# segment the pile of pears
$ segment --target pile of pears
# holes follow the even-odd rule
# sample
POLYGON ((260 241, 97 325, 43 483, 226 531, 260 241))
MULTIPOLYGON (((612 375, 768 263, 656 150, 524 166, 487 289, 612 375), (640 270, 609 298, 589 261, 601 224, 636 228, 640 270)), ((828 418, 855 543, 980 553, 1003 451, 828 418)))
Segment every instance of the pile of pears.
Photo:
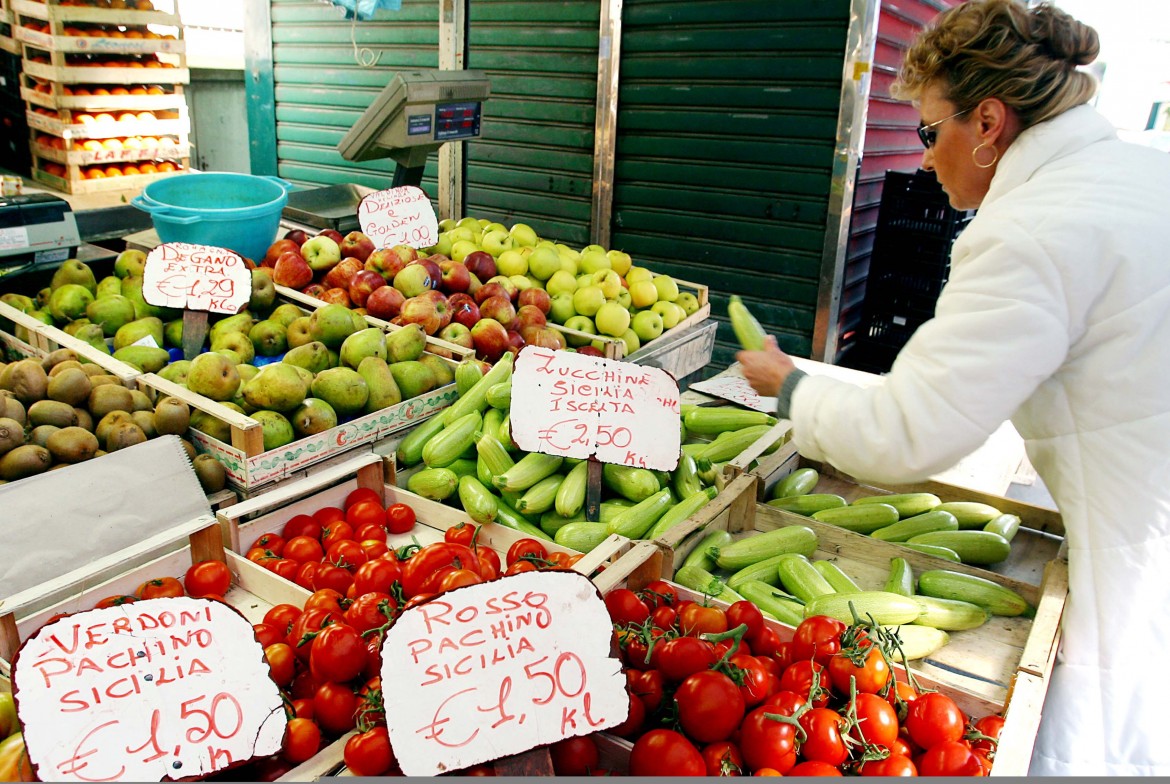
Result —
MULTIPOLYGON (((0 482, 12 482, 50 470, 81 463, 162 435, 186 436, 191 415, 186 402, 170 396, 154 402, 142 391, 125 387, 118 378, 92 363, 82 363, 73 351, 61 348, 41 359, 24 359, 0 364, 0 482)), ((206 493, 223 489, 226 478, 223 466, 209 455, 197 455, 192 443, 182 440, 206 493)))

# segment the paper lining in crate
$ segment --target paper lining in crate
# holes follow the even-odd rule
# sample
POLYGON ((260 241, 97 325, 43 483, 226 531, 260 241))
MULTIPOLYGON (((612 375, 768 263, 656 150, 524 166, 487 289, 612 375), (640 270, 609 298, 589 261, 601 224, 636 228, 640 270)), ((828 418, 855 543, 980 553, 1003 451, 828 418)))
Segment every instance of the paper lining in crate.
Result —
MULTIPOLYGON (((178 115, 173 118, 139 119, 136 114, 133 118, 128 116, 118 119, 111 113, 110 119, 100 119, 101 111, 98 116, 69 109, 58 110, 59 118, 55 118, 44 113, 47 109, 39 111, 30 109, 26 114, 29 127, 65 139, 99 139, 137 137, 182 137, 190 132, 190 120, 185 106, 164 110, 178 115), (78 118, 87 116, 94 119, 83 121, 78 118)), ((128 115, 135 113, 127 111, 119 114, 128 115)))
MULTIPOLYGON (((795 444, 788 443, 771 455, 762 458, 758 467, 750 472, 760 477, 758 498, 763 502, 777 482, 798 468, 812 467, 821 475, 818 484, 811 492, 841 495, 849 503, 861 497, 895 493, 932 493, 944 502, 969 501, 987 504, 1004 513, 1015 514, 1021 518, 1021 527, 1011 543, 1011 554, 1005 561, 982 568, 965 566, 963 570, 982 577, 993 578, 1000 574, 1036 586, 1041 584, 1045 564, 1058 556, 1063 543, 1064 525, 1059 512, 1007 498, 941 482, 929 480, 911 485, 878 487, 860 482, 828 465, 807 459, 797 452, 795 444)), ((770 507, 773 512, 792 523, 807 525, 822 536, 839 537, 860 547, 874 539, 805 516, 770 507)), ((936 559, 940 569, 953 562, 936 559)), ((897 544, 903 554, 913 551, 897 544)))
POLYGON ((126 386, 132 387, 142 374, 139 370, 54 327, 50 327, 5 303, 0 302, 0 324, 6 319, 15 325, 13 334, 0 332, 0 339, 9 351, 20 357, 39 358, 59 348, 66 348, 74 351, 81 359, 94 363, 116 377, 126 386))
POLYGON ((145 77, 130 87, 119 86, 108 88, 97 85, 74 86, 53 81, 36 79, 26 74, 22 74, 21 97, 29 104, 56 110, 88 110, 92 113, 113 110, 132 110, 136 111, 175 109, 186 106, 186 98, 181 85, 167 85, 169 92, 161 85, 152 84, 145 77), (90 94, 96 89, 104 90, 104 94, 90 94), (124 89, 125 94, 113 92, 124 89), (85 94, 79 93, 84 88, 85 94))

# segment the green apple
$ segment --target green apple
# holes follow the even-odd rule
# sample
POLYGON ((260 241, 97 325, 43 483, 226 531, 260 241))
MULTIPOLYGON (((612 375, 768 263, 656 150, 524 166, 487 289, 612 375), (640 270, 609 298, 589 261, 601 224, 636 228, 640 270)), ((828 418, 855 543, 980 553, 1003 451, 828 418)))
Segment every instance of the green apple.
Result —
POLYGON ((494 231, 502 231, 508 234, 508 228, 502 224, 497 222, 489 222, 484 228, 484 234, 494 231))
MULTIPOLYGON (((566 328, 577 330, 588 335, 596 335, 597 331, 593 319, 586 316, 578 315, 566 320, 564 324, 566 328)), ((591 338, 579 336, 571 334, 566 334, 566 339, 570 346, 578 347, 583 346, 591 342, 591 338)))
POLYGON ((554 247, 560 255, 565 256, 579 263, 581 260, 581 254, 570 247, 566 245, 558 243, 554 247))
POLYGON ((653 306, 659 300, 658 290, 654 283, 649 280, 638 281, 630 284, 629 293, 630 293, 632 302, 636 308, 645 308, 653 306))
POLYGON ((677 300, 680 295, 678 287, 672 277, 664 274, 653 277, 653 283, 657 289, 658 293, 658 299, 672 302, 677 300))
POLYGON ((638 351, 641 346, 641 341, 635 332, 631 329, 627 329, 618 339, 622 340, 625 344, 626 349, 624 356, 627 357, 638 351))
POLYGON ((581 253, 581 258, 580 265, 582 270, 588 273, 595 273, 601 270, 612 270, 612 265, 611 261, 604 251, 599 249, 595 250, 587 249, 581 253))
POLYGON ((611 262, 611 267, 620 275, 625 276, 628 272, 632 265, 632 257, 627 253, 617 250, 609 250, 607 254, 611 262))
POLYGON ((652 280, 653 275, 649 269, 635 266, 631 266, 625 276, 627 283, 632 286, 634 283, 645 280, 652 280))
POLYGON ((590 244, 581 249, 580 253, 584 254, 587 252, 595 252, 599 251, 605 254, 606 249, 599 245, 595 244, 590 244))
POLYGON ((536 246, 539 241, 537 234, 530 226, 522 223, 517 223, 512 226, 510 230, 510 234, 515 245, 529 247, 536 246))
POLYGON ((593 278, 591 274, 581 273, 576 276, 577 289, 579 289, 593 284, 593 278))
POLYGON ((617 297, 623 289, 621 278, 618 274, 610 269, 602 269, 593 273, 592 278, 593 283, 601 288, 604 295, 607 300, 611 300, 617 297))
POLYGON ((671 329, 680 321, 687 316, 685 311, 675 303, 662 301, 656 302, 651 306, 651 311, 658 314, 662 321, 664 329, 671 329))
POLYGON ((444 232, 439 234, 438 239, 432 250, 436 253, 441 254, 450 258, 453 242, 450 232, 444 232))
POLYGON ((605 303, 605 296, 600 286, 594 285, 586 285, 577 289, 572 296, 572 303, 576 313, 587 316, 595 316, 605 303))
POLYGON ((644 310, 635 314, 631 322, 631 327, 641 341, 646 342, 655 339, 663 332, 664 324, 662 317, 657 313, 651 310, 644 310))
POLYGON ((491 225, 491 221, 487 219, 481 218, 476 220, 481 230, 482 231, 486 230, 491 225))
POLYGON ((559 246, 551 240, 538 240, 533 247, 548 247, 556 250, 559 246))
POLYGON ((438 222, 438 227, 440 231, 446 233, 457 226, 457 221, 448 217, 447 219, 443 219, 438 222))
POLYGON ((683 310, 686 316, 690 316, 699 310, 700 306, 697 297, 693 294, 689 292, 680 293, 675 301, 683 310))
POLYGON ((512 275, 508 277, 519 292, 529 288, 533 288, 534 282, 524 275, 512 275))
POLYGON ((599 333, 613 337, 621 336, 630 327, 631 317, 628 310, 615 302, 605 302, 596 312, 594 320, 599 333))
POLYGON ((528 270, 536 277, 542 280, 548 280, 557 272, 561 270, 561 257, 554 249, 546 248, 534 248, 529 255, 527 261, 528 270))
POLYGON ((548 315, 551 320, 559 324, 564 324, 569 318, 578 315, 573 302, 574 295, 566 293, 552 295, 551 300, 550 311, 548 315))
POLYGON ((576 279, 570 274, 563 270, 559 270, 552 275, 545 283, 545 288, 552 297, 558 294, 573 294, 578 287, 576 279))
POLYGON ((451 250, 450 258, 458 262, 463 262, 466 257, 472 253, 480 250, 479 246, 474 242, 469 240, 460 240, 453 243, 451 250))
POLYGON ((465 226, 459 226, 447 232, 451 238, 452 243, 463 240, 468 241, 473 241, 477 232, 474 232, 465 226))
POLYGON ((513 247, 513 240, 506 230, 489 230, 484 233, 480 242, 481 248, 490 254, 494 257, 498 257, 513 247))
POLYGON ((612 300, 619 304, 632 312, 637 309, 633 305, 630 293, 627 289, 623 288, 622 289, 614 300, 612 300))
POLYGON ((560 268, 565 271, 574 276, 579 275, 579 266, 578 262, 570 258, 563 256, 559 256, 560 262, 560 268))
POLYGON ((500 253, 496 259, 496 267, 498 273, 509 277, 525 275, 529 269, 529 263, 522 254, 515 250, 506 250, 500 253))
POLYGON ((518 251, 527 261, 535 248, 528 246, 516 246, 514 243, 512 249, 518 251))
POLYGON ((482 226, 479 220, 473 217, 468 216, 458 220, 456 225, 459 227, 466 227, 472 231, 482 231, 482 226))

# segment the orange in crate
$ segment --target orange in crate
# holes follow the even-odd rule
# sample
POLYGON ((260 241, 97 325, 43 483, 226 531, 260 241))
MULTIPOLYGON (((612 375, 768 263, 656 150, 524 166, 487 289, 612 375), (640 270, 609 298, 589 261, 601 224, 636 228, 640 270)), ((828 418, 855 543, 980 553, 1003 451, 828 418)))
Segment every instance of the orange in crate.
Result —
POLYGON ((120 150, 124 149, 122 140, 117 138, 110 138, 102 141, 102 147, 106 150, 120 151, 120 150))
POLYGON ((53 162, 44 162, 42 168, 45 173, 58 177, 64 177, 66 170, 63 165, 53 162))
POLYGON ((138 175, 142 173, 140 169, 136 166, 132 164, 125 164, 123 167, 123 175, 129 176, 138 175))
POLYGON ((175 164, 169 161, 164 161, 158 164, 158 170, 160 173, 167 172, 173 172, 177 170, 177 168, 175 164))
POLYGON ((104 171, 106 177, 118 177, 123 176, 123 172, 120 166, 115 165, 111 165, 106 167, 104 171))
POLYGON ((138 165, 139 169, 142 174, 157 174, 159 171, 158 167, 152 162, 145 162, 138 165))
POLYGON ((97 167, 91 167, 83 170, 83 174, 86 179, 101 179, 105 177, 103 170, 97 167))

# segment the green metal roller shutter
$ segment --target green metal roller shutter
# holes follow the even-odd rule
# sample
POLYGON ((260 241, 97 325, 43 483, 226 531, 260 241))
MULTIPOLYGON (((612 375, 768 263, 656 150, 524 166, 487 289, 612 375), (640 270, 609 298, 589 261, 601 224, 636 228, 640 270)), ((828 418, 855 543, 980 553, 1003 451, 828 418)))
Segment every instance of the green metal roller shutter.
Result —
POLYGON ((776 335, 786 352, 810 356, 827 215, 849 12, 849 1, 796 2, 626 0, 624 6, 612 244, 662 272, 711 286, 713 316, 721 321, 709 375, 734 361, 735 342, 726 318, 727 295, 739 293, 768 331, 776 335))
POLYGON ((596 0, 549 2, 545 0, 475 0, 469 4, 469 22, 467 67, 485 71, 491 80, 492 97, 485 104, 481 139, 466 144, 466 214, 507 223, 523 222, 532 225, 540 235, 580 248, 589 243, 600 5, 596 0))
MULTIPOLYGON (((387 83, 391 72, 406 68, 434 68, 438 66, 439 6, 435 0, 403 0, 402 9, 356 25, 343 17, 340 8, 313 0, 273 0, 271 5, 278 175, 302 186, 354 183, 376 188, 389 187, 395 163, 388 159, 356 164, 342 159, 336 145, 387 83), (356 62, 353 40, 359 49, 368 48, 377 65, 367 68, 356 62)), ((425 172, 423 187, 433 199, 437 197, 437 158, 432 155, 425 172)))

